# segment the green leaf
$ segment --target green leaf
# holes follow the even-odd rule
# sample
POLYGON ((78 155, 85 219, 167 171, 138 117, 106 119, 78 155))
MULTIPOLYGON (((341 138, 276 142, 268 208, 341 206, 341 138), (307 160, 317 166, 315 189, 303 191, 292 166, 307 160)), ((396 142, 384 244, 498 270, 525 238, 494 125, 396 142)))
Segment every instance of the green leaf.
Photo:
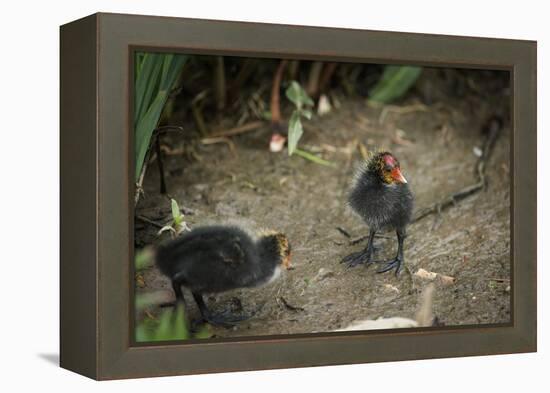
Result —
POLYGON ((289 121, 288 136, 288 153, 290 157, 296 149, 298 142, 303 134, 303 129, 302 124, 300 118, 299 112, 295 110, 292 114, 289 121))
POLYGON ((135 254, 135 270, 137 271, 145 269, 153 265, 153 253, 151 249, 147 247, 140 250, 138 250, 135 254))
POLYGON ((182 340, 190 339, 189 329, 186 322, 184 305, 180 303, 174 310, 164 310, 160 317, 158 326, 149 341, 161 341, 182 340))
POLYGON ((163 56, 162 61, 163 64, 162 69, 162 73, 160 81, 160 86, 164 87, 167 81, 168 74, 173 60, 174 56, 173 54, 167 54, 163 56))
POLYGON ((301 157, 313 162, 324 166, 334 167, 338 166, 335 163, 325 160, 315 155, 303 150, 296 148, 294 152, 296 155, 301 156, 301 157))
POLYGON ((285 93, 288 99, 295 105, 297 109, 301 109, 304 105, 307 106, 314 106, 314 102, 307 94, 305 90, 301 87, 299 83, 295 81, 291 81, 290 84, 285 93))
POLYGON ((153 131, 157 127, 170 93, 174 86, 188 57, 184 55, 153 53, 138 53, 135 60, 136 70, 136 76, 134 94, 134 113, 136 169, 135 176, 136 182, 140 175, 144 159, 148 149, 153 131))
POLYGON ((296 106, 300 106, 300 92, 301 86, 295 81, 291 81, 289 87, 287 88, 285 93, 287 98, 296 106))
POLYGON ((194 332, 193 338, 200 339, 212 338, 212 333, 208 327, 208 325, 203 325, 195 334, 194 332))
POLYGON ((181 214, 181 212, 179 208, 179 206, 176 200, 172 199, 171 200, 171 206, 172 216, 174 220, 175 221, 180 218, 181 214))
POLYGON ((152 337, 145 324, 142 323, 137 326, 135 332, 135 336, 136 342, 145 342, 152 341, 152 337))
POLYGON ((160 63, 153 53, 145 53, 142 57, 141 64, 136 71, 136 77, 134 93, 134 125, 136 124, 148 107, 149 107, 154 86, 160 70, 160 63))
POLYGON ((383 73, 382 77, 372 90, 370 94, 369 100, 374 102, 385 103, 391 102, 403 96, 414 84, 420 75, 422 70, 422 67, 406 66, 386 66, 383 73))
POLYGON ((135 132, 136 140, 136 180, 138 179, 140 174, 153 132, 157 126, 163 107, 167 97, 167 92, 159 92, 145 115, 137 123, 135 132))
POLYGON ((300 111, 300 115, 301 115, 307 119, 310 120, 312 116, 312 111, 307 109, 303 109, 300 111))

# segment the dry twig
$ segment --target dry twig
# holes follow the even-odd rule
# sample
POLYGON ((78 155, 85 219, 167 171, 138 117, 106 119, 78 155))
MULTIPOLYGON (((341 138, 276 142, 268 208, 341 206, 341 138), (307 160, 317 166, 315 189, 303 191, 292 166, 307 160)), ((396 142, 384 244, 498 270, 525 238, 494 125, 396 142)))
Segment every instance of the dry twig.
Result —
POLYGON ((250 123, 240 126, 225 130, 214 131, 214 132, 208 136, 212 138, 219 137, 226 137, 239 135, 248 132, 253 131, 259 128, 264 125, 264 121, 255 121, 250 123))
POLYGON ((487 162, 492 151, 494 144, 500 133, 502 126, 501 121, 495 121, 492 117, 490 120, 491 126, 487 131, 488 133, 483 145, 481 156, 479 158, 475 167, 475 176, 476 180, 474 184, 469 185, 458 191, 427 207, 417 211, 412 220, 413 223, 431 214, 438 213, 447 208, 454 205, 461 200, 485 188, 486 184, 485 171, 487 162))
POLYGON ((291 311, 296 312, 301 312, 305 311, 305 309, 301 307, 290 305, 285 298, 281 296, 281 297, 276 298, 278 299, 276 300, 286 308, 291 311))

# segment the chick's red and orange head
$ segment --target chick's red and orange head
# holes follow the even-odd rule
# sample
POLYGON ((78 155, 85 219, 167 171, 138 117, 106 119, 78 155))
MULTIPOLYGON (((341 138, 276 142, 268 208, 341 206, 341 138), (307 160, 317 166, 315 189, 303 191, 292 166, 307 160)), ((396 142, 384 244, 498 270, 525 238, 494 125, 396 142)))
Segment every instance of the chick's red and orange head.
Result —
POLYGON ((375 159, 376 161, 378 173, 383 182, 387 184, 403 184, 407 182, 401 171, 399 162, 391 153, 385 152, 377 155, 375 159))

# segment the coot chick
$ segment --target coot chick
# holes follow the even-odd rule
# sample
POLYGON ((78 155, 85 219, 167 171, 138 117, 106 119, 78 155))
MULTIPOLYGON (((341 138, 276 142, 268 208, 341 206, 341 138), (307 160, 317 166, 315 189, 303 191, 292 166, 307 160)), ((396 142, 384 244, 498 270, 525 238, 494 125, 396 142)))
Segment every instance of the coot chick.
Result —
POLYGON ((362 165, 357 171, 350 192, 348 201, 352 210, 362 218, 369 228, 368 243, 364 250, 345 257, 342 262, 351 267, 361 264, 370 264, 374 262, 372 258, 374 250, 373 242, 376 231, 390 229, 396 230, 398 245, 398 251, 396 257, 389 261, 384 261, 385 265, 379 269, 378 274, 395 269, 395 274, 398 275, 404 264, 403 246, 406 235, 406 227, 412 217, 413 203, 413 196, 401 171, 399 162, 390 152, 382 152, 376 154, 362 165))
POLYGON ((160 246, 157 251, 156 262, 161 272, 170 279, 178 302, 184 302, 182 286, 190 290, 200 310, 203 319, 211 324, 229 327, 232 323, 249 317, 232 317, 229 312, 216 315, 209 310, 202 295, 206 293, 219 293, 239 288, 256 287, 270 282, 278 278, 283 268, 290 268, 291 249, 288 239, 284 234, 272 231, 263 231, 256 235, 236 226, 215 225, 196 228, 160 246))

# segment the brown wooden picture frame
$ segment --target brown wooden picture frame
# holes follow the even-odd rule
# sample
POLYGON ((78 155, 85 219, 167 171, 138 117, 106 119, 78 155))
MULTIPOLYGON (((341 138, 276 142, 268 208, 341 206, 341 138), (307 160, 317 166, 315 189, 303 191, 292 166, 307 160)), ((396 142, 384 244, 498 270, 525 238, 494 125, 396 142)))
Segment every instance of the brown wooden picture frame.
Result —
POLYGON ((536 42, 527 41, 247 23, 99 13, 61 26, 61 202, 61 333, 60 363, 62 367, 96 379, 108 379, 313 366, 525 352, 536 351, 536 212, 537 178, 536 153, 536 42), (367 332, 348 332, 222 339, 160 344, 136 345, 132 339, 133 291, 133 184, 132 59, 135 50, 148 50, 198 54, 214 54, 392 64, 409 64, 507 70, 511 72, 512 84, 511 198, 512 322, 508 324, 422 328, 367 332))

